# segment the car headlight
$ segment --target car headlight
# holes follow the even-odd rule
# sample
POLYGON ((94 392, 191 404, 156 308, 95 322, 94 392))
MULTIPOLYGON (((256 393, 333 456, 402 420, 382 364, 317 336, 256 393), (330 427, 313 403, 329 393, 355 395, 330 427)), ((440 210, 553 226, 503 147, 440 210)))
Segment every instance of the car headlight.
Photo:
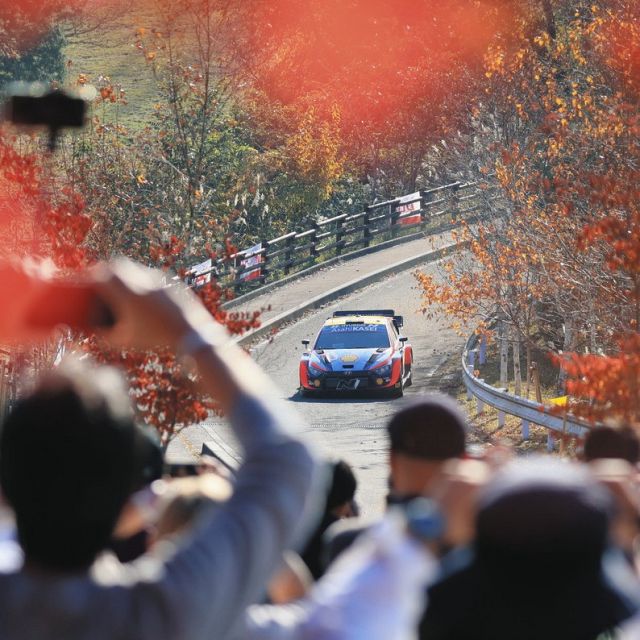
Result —
POLYGON ((378 368, 373 371, 377 376, 385 378, 389 377, 391 374, 392 366, 391 362, 383 366, 378 368))
POLYGON ((324 371, 318 367, 312 362, 310 362, 308 368, 308 372, 310 377, 318 377, 322 375, 322 374, 326 372, 324 371))

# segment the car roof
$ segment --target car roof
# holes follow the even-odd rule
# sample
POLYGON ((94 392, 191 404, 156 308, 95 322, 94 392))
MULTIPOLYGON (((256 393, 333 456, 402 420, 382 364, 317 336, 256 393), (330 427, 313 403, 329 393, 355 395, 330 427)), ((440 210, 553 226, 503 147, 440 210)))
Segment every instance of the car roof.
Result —
POLYGON ((349 316, 345 316, 333 317, 324 322, 324 326, 333 326, 350 324, 355 323, 369 324, 388 325, 391 319, 387 317, 383 316, 359 315, 353 315, 349 316))

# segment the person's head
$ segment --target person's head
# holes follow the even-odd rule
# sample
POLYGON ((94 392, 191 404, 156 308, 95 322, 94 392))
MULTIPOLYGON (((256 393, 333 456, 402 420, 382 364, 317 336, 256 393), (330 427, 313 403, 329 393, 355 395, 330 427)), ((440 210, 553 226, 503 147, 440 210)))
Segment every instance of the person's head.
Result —
POLYGON ((628 426, 615 427, 611 426, 599 426, 589 431, 585 439, 583 454, 584 460, 588 462, 601 459, 620 459, 625 460, 635 466, 640 459, 640 440, 635 430, 628 426))
POLYGON ((85 569, 107 544, 121 509, 136 482, 137 470, 136 445, 139 438, 128 396, 120 376, 114 369, 94 366, 78 361, 69 361, 44 376, 32 393, 18 401, 4 422, 0 436, 0 482, 4 495, 15 512, 19 541, 24 550, 26 562, 48 570, 71 571, 85 569))
POLYGON ((476 548, 478 555, 490 569, 515 573, 530 581, 541 572, 546 576, 556 572, 569 579, 572 570, 589 572, 598 571, 600 560, 608 541, 609 522, 613 512, 613 505, 610 495, 595 479, 587 467, 542 457, 509 463, 497 472, 479 498, 476 525, 476 548))
POLYGON ((339 517, 343 517, 351 515, 351 510, 357 486, 357 480, 350 465, 343 460, 332 463, 331 470, 332 475, 325 511, 339 517))
POLYGON ((638 606, 638 589, 630 569, 621 557, 609 548, 609 528, 614 507, 611 497, 586 466, 545 457, 514 461, 499 469, 477 497, 475 539, 469 553, 463 558, 456 558, 441 583, 430 590, 426 629, 432 624, 441 625, 445 619, 451 633, 437 637, 512 638, 514 629, 518 628, 518 638, 595 638, 634 613, 638 606))
POLYGON ((463 457, 465 452, 466 419, 454 400, 444 395, 434 394, 424 396, 398 412, 391 419, 387 427, 389 437, 391 477, 392 491, 399 496, 420 495, 439 472, 446 460, 463 457))

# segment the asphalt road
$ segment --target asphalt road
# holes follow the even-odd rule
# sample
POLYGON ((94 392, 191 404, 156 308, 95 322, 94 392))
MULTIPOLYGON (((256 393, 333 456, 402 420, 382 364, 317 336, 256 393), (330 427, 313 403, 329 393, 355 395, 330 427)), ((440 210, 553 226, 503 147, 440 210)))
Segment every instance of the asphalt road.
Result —
MULTIPOLYGON (((314 312, 284 328, 269 341, 257 344, 252 350, 253 356, 276 382, 284 397, 301 413, 307 424, 304 430, 307 438, 314 443, 322 454, 332 458, 343 458, 353 466, 359 482, 357 500, 364 516, 375 516, 383 510, 387 475, 387 441, 385 431, 385 421, 406 402, 420 393, 447 385, 442 376, 443 364, 462 349, 464 339, 448 328, 442 319, 428 320, 419 312, 420 294, 410 273, 403 273, 380 282, 314 312), (414 350, 413 385, 405 390, 405 397, 400 399, 361 397, 303 398, 297 393, 298 379, 298 364, 303 348, 301 341, 305 339, 313 340, 325 320, 335 309, 392 308, 404 317, 403 334, 408 336, 414 350)), ((226 457, 239 459, 233 440, 224 424, 216 421, 203 424, 198 434, 191 433, 191 440, 214 441, 218 450, 223 450, 226 457)), ((422 266, 423 271, 436 274, 438 269, 434 263, 422 266)))

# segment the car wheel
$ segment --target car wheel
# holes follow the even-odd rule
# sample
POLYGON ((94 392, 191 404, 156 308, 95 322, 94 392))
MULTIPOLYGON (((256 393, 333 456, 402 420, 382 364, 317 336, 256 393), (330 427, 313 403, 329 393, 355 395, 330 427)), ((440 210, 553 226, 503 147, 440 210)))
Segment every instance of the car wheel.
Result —
POLYGON ((398 388, 393 388, 387 391, 388 397, 395 398, 399 398, 403 397, 404 393, 404 384, 402 376, 400 379, 400 387, 398 388))
POLYGON ((410 364, 406 369, 406 376, 405 387, 408 387, 412 385, 412 368, 410 364))

